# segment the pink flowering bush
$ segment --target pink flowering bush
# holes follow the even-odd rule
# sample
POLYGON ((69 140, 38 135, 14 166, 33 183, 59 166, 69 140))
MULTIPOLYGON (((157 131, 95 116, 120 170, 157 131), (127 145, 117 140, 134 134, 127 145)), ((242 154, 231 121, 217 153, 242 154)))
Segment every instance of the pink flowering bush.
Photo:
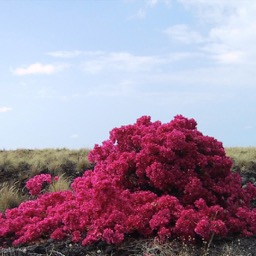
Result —
POLYGON ((198 242, 205 240, 209 240, 214 236, 224 237, 238 235, 251 236, 256 234, 256 209, 252 207, 251 201, 256 199, 256 187, 249 183, 242 187, 240 174, 230 172, 232 163, 225 153, 222 143, 211 137, 205 136, 197 130, 195 120, 186 118, 180 115, 165 125, 158 121, 152 123, 149 116, 140 117, 135 124, 113 129, 110 133, 110 138, 99 145, 95 145, 94 149, 90 152, 89 159, 95 165, 94 170, 86 171, 83 176, 75 179, 71 185, 72 190, 40 194, 43 183, 51 183, 53 179, 49 176, 37 176, 28 181, 27 187, 32 195, 37 195, 36 199, 22 203, 18 208, 10 209, 0 216, 0 243, 4 245, 10 240, 15 245, 24 244, 48 237, 59 240, 71 238, 73 242, 81 242, 84 246, 101 240, 111 244, 121 243, 127 235, 133 235, 147 237, 157 236, 162 240, 173 238, 178 238, 185 241, 198 242))

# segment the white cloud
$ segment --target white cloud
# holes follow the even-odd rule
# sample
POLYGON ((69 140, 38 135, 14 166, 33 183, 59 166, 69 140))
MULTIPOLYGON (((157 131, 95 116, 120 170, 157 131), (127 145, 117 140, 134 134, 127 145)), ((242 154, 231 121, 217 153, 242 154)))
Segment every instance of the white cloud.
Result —
POLYGON ((81 51, 76 50, 72 51, 57 51, 45 53, 48 55, 53 57, 64 58, 72 58, 80 56, 83 52, 81 51))
POLYGON ((220 64, 242 64, 255 63, 256 53, 256 18, 255 14, 256 10, 256 2, 253 1, 237 0, 232 1, 228 0, 216 0, 212 1, 202 0, 178 0, 184 7, 190 11, 198 23, 200 28, 204 28, 203 36, 201 30, 191 29, 189 24, 176 24, 171 26, 164 30, 164 33, 170 38, 185 44, 199 44, 197 50, 205 54, 206 58, 211 59, 220 64))
POLYGON ((169 6, 171 4, 171 0, 146 0, 147 5, 150 5, 148 6, 153 7, 160 3, 162 3, 166 5, 167 6, 169 6))
POLYGON ((66 64, 49 64, 35 63, 28 66, 20 67, 13 70, 13 72, 14 74, 19 76, 37 74, 44 74, 48 75, 61 71, 69 66, 66 64))
MULTIPOLYGON (((226 48, 226 52, 223 52, 223 49, 219 51, 215 49, 216 59, 220 59, 217 57, 220 55, 222 61, 222 57, 226 58, 230 60, 234 63, 242 63, 255 62, 256 52, 256 33, 255 35, 256 27, 256 19, 255 15, 256 9, 256 4, 247 5, 245 0, 243 7, 240 1, 240 4, 236 6, 234 13, 232 13, 224 24, 218 25, 212 28, 209 34, 209 38, 210 38, 212 42, 218 42, 226 48)), ((214 44, 209 44, 208 47, 214 47, 214 44)))
POLYGON ((145 7, 138 9, 136 13, 130 16, 128 19, 132 20, 135 19, 141 19, 139 20, 146 18, 147 11, 145 7))
POLYGON ((245 125, 243 128, 246 130, 251 130, 255 128, 251 125, 245 125))
POLYGON ((71 137, 71 139, 75 139, 79 138, 79 135, 77 134, 73 134, 69 137, 71 137))
POLYGON ((235 7, 237 4, 245 2, 244 0, 232 0, 234 1, 226 0, 210 0, 212 1, 206 0, 177 0, 181 3, 188 9, 194 13, 197 17, 205 22, 223 24, 228 19, 230 14, 234 11, 235 7))
POLYGON ((2 113, 7 112, 12 110, 12 108, 8 107, 0 107, 0 113, 2 113))
POLYGON ((147 4, 151 6, 155 6, 158 2, 158 0, 147 0, 147 4))
POLYGON ((216 53, 213 57, 217 62, 224 64, 234 64, 241 63, 243 58, 243 53, 242 52, 228 51, 230 52, 220 53, 221 54, 216 53))
POLYGON ((225 94, 220 95, 215 93, 209 92, 199 92, 189 91, 189 90, 185 92, 170 91, 166 92, 151 92, 147 93, 145 92, 138 95, 136 96, 139 98, 149 100, 155 100, 153 101, 158 103, 156 104, 163 105, 190 105, 208 103, 214 102, 222 100, 226 100, 228 96, 225 94))
MULTIPOLYGON (((171 5, 171 0, 145 0, 144 2, 144 6, 139 9, 135 14, 130 17, 130 19, 145 19, 149 10, 152 8, 153 8, 160 4, 164 4, 165 6, 170 7, 171 5)), ((124 1, 128 3, 130 2, 134 2, 132 1, 124 1)))
POLYGON ((111 53, 105 53, 95 57, 94 58, 83 63, 83 69, 84 71, 92 74, 96 74, 100 72, 105 70, 112 71, 121 71, 128 72, 149 71, 154 67, 166 61, 166 60, 161 58, 157 56, 139 56, 126 52, 113 52, 111 53))
POLYGON ((94 75, 105 72, 118 74, 133 73, 137 73, 139 76, 139 73, 147 74, 151 72, 155 73, 160 72, 167 69, 170 64, 177 62, 201 57, 200 54, 201 53, 183 52, 175 52, 163 55, 135 55, 131 53, 127 52, 114 52, 98 54, 91 57, 87 56, 86 61, 82 62, 81 69, 85 72, 89 74, 94 75))
POLYGON ((59 51, 47 52, 46 55, 57 58, 68 58, 85 57, 89 57, 98 56, 104 54, 104 52, 102 51, 86 51, 74 50, 72 51, 59 51))
POLYGON ((72 52, 79 52, 79 57, 80 68, 87 73, 92 74, 96 74, 107 71, 108 72, 138 72, 142 71, 147 72, 152 70, 157 71, 157 68, 162 68, 166 64, 193 58, 200 55, 197 53, 192 53, 187 51, 181 52, 170 52, 169 54, 161 55, 136 55, 129 52, 114 52, 92 51, 73 51, 67 52, 63 54, 57 51, 57 52, 46 53, 49 55, 56 57, 72 56, 72 52))
POLYGON ((205 41, 205 40, 199 32, 195 31, 194 31, 185 24, 178 24, 173 26, 172 26, 164 30, 164 33, 167 34, 170 39, 179 41, 183 43, 189 44, 190 43, 201 43, 205 41))
POLYGON ((135 18, 144 19, 146 16, 146 10, 142 8, 140 8, 136 14, 134 16, 135 18))
POLYGON ((174 70, 166 68, 163 72, 153 72, 146 74, 141 75, 140 77, 136 79, 137 84, 144 84, 148 86, 153 86, 157 84, 161 85, 165 85, 169 89, 177 87, 181 88, 185 88, 189 87, 194 88, 201 88, 206 90, 211 89, 223 91, 226 90, 238 90, 239 87, 241 91, 255 88, 255 79, 253 74, 254 66, 243 68, 243 66, 237 65, 211 65, 199 66, 195 64, 195 66, 191 67, 174 70))

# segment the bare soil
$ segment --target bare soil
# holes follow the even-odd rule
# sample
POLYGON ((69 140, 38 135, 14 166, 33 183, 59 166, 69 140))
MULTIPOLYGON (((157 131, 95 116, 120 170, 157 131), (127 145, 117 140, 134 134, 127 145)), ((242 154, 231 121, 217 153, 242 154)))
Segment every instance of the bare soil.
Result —
POLYGON ((85 247, 80 244, 76 244, 69 241, 58 241, 49 240, 24 247, 12 247, 0 249, 1 256, 23 256, 27 255, 34 256, 41 256, 45 255, 58 256, 94 256, 98 255, 103 256, 103 255, 116 256, 140 256, 148 255, 153 256, 158 255, 175 256, 173 255, 196 256, 206 255, 209 256, 256 256, 256 237, 249 238, 240 238, 216 240, 212 243, 208 251, 205 246, 190 246, 186 245, 184 250, 184 244, 177 242, 175 243, 171 241, 168 249, 154 246, 150 247, 150 240, 137 240, 136 242, 132 239, 119 246, 109 245, 101 242, 93 245, 85 247))

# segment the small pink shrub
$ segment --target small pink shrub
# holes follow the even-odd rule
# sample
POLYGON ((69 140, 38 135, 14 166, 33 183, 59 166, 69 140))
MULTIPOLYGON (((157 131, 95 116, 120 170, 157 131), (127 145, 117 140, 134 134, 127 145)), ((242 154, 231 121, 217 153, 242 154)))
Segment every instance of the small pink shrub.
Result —
POLYGON ((41 175, 37 175, 32 178, 26 183, 26 187, 29 191, 30 194, 35 196, 39 195, 39 194, 41 191, 44 183, 50 184, 52 182, 52 178, 50 174, 39 174, 41 175))
POLYGON ((75 179, 71 186, 73 191, 66 191, 40 194, 43 182, 51 183, 53 179, 49 176, 37 176, 28 181, 27 186, 32 195, 38 195, 37 199, 22 203, 19 207, 7 210, 4 214, 0 214, 0 241, 3 245, 9 238, 16 245, 35 241, 42 237, 50 237, 54 239, 63 239, 70 238, 75 242, 80 242, 85 245, 102 240, 108 243, 116 244, 122 242, 126 235, 157 236, 162 240, 170 238, 177 238, 187 241, 195 242, 210 239, 212 235, 225 237, 240 234, 248 236, 256 234, 256 209, 252 208, 251 201, 256 198, 256 187, 250 184, 243 188, 239 174, 231 172, 231 160, 226 156, 222 143, 211 137, 205 136, 196 129, 196 123, 194 119, 189 119, 178 115, 170 123, 151 122, 150 117, 144 116, 138 119, 135 124, 113 129, 110 133, 110 138, 99 145, 95 145, 89 156, 89 160, 95 164, 94 170, 86 171, 83 176, 75 179))

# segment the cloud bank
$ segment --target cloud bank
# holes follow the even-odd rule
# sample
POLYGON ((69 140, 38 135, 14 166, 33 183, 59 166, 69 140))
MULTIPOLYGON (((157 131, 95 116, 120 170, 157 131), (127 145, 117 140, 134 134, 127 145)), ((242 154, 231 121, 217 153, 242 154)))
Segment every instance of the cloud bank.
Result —
POLYGON ((5 107, 0 107, 0 113, 2 113, 7 112, 12 110, 12 108, 4 106, 5 107))
POLYGON ((67 68, 69 66, 66 64, 43 64, 39 62, 26 66, 17 68, 13 70, 13 73, 16 75, 20 76, 38 74, 49 75, 63 70, 67 68))

